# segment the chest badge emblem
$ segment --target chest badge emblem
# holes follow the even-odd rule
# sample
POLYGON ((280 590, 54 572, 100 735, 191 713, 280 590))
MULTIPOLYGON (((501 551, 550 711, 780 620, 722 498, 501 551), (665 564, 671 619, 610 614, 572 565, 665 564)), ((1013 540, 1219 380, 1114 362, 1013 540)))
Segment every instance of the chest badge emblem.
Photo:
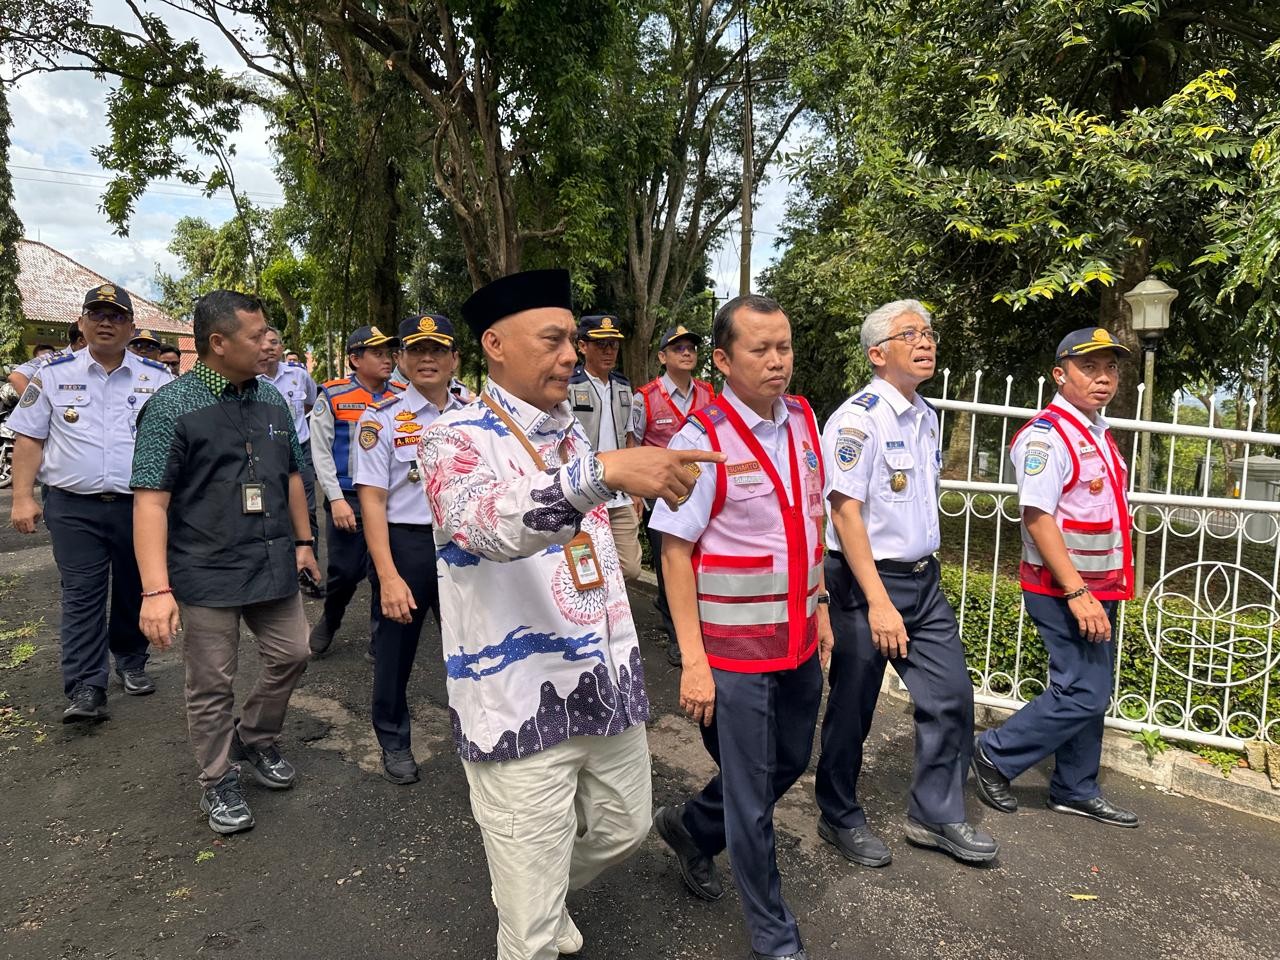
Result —
POLYGON ((1089 481, 1089 490, 1091 494, 1099 494, 1103 491, 1104 485, 1103 478, 1099 477, 1089 481))
POLYGON ((64 420, 69 423, 75 423, 79 420, 80 416, 75 408, 68 408, 63 415, 64 420))
POLYGON ((895 471, 890 478, 889 484, 892 491, 898 493, 904 490, 908 484, 908 476, 902 471, 895 471))

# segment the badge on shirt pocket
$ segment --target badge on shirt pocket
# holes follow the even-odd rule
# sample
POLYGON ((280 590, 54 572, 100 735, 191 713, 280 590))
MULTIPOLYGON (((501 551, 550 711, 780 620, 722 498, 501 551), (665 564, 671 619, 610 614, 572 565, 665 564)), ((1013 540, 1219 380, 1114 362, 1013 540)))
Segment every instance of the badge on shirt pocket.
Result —
POLYGON ((565 555, 570 575, 576 589, 581 592, 600 587, 604 585, 602 569, 591 538, 586 532, 580 532, 565 545, 565 555))

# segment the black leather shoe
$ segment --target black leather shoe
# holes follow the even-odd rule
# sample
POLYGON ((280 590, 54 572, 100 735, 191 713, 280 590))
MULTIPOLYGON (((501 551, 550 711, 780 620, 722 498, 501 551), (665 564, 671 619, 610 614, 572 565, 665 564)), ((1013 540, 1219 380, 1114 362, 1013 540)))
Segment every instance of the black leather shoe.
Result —
POLYGON ((233 734, 229 757, 233 762, 247 765, 252 776, 261 785, 269 789, 282 790, 292 787, 297 773, 290 763, 283 758, 274 743, 260 748, 249 747, 242 742, 236 729, 233 734))
POLYGON ((68 705, 64 710, 62 718, 63 723, 69 723, 89 721, 100 721, 109 719, 110 714, 107 708, 107 699, 105 690, 83 683, 76 686, 70 695, 68 705))
POLYGON ((125 694, 136 696, 143 696, 151 694, 156 691, 155 683, 141 667, 137 669, 118 669, 116 672, 122 682, 125 694))
POLYGON ((1139 824, 1139 819, 1133 812, 1114 805, 1102 795, 1089 800, 1077 801, 1058 801, 1051 798, 1047 801, 1048 808, 1057 812, 1077 815, 1087 817, 1108 825, 1135 829, 1139 824))
POLYGON ((334 637, 334 631, 328 624, 326 619, 322 616, 312 629, 309 638, 309 644, 311 655, 314 659, 322 659, 328 652, 334 637))
POLYGON ((753 949, 750 954, 750 960, 808 960, 807 952, 803 948, 797 952, 784 955, 761 954, 753 949))
POLYGON ((411 749, 395 750, 384 750, 382 751, 383 777, 392 783, 403 785, 419 782, 419 770, 411 749))
POLYGON ((255 821, 242 793, 238 772, 233 768, 211 787, 206 788, 200 802, 201 810, 208 815, 208 824, 213 831, 220 834, 229 834, 251 829, 254 825, 255 821))
POLYGON ((1002 812, 1011 813, 1017 810, 1018 802, 1011 790, 1010 782, 987 758, 981 744, 980 738, 975 737, 971 766, 974 776, 975 790, 980 800, 992 808, 1002 812))
POLYGON ((968 863, 989 862, 997 857, 999 849, 998 844, 990 835, 966 822, 939 824, 927 824, 908 818, 906 822, 905 834, 908 841, 922 847, 938 849, 949 854, 958 860, 968 863))
POLYGON ((846 859, 867 867, 882 867, 888 865, 893 858, 886 844, 865 825, 854 828, 839 828, 830 824, 823 816, 818 819, 818 834, 825 841, 835 846, 846 859))
POLYGON ((713 858, 706 856, 697 846, 682 822, 680 807, 662 807, 655 813, 654 824, 660 836, 676 855, 682 876, 690 891, 703 900, 715 903, 725 895, 713 858))

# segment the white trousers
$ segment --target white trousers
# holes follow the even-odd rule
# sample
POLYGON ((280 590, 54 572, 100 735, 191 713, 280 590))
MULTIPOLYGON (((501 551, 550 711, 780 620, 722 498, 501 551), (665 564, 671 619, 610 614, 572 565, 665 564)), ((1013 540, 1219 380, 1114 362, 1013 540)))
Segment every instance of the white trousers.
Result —
POLYGON ((464 762, 473 816, 481 828, 499 920, 497 960, 557 960, 557 944, 567 890, 584 887, 606 869, 626 859, 642 844, 653 822, 650 759, 645 728, 641 723, 615 736, 579 736, 528 757, 502 762, 464 762))

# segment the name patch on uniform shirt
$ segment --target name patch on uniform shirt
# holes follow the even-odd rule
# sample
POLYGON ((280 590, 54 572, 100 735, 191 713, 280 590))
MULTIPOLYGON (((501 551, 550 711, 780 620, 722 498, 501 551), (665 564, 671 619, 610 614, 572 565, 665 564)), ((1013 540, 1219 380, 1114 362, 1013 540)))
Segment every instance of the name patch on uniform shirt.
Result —
POLYGON ((887 440, 885 443, 885 450, 900 450, 905 449, 905 441, 901 440, 887 440))
POLYGON ((336 406, 337 410, 357 411, 365 409, 367 405, 362 402, 339 402, 336 406))
POLYGON ((421 437, 414 435, 416 436, 399 436, 394 438, 394 446, 399 447, 417 445, 420 443, 421 437))
POLYGON ((759 460, 752 460, 736 463, 726 464, 726 471, 728 476, 733 477, 740 475, 754 473, 760 473, 762 469, 759 460))
POLYGON ((67 383, 58 385, 58 390, 79 391, 87 390, 87 384, 77 384, 67 383))
POLYGON ((146 387, 133 387, 133 393, 138 394, 138 393, 145 394, 151 394, 155 393, 156 388, 146 387))
POLYGON ((851 436, 842 436, 837 439, 835 446, 835 456, 839 469, 846 472, 856 465, 860 458, 862 451, 862 443, 858 440, 851 436))
POLYGON ((674 422, 674 418, 666 417, 668 418, 659 418, 655 419, 655 425, 666 425, 670 424, 674 422))
POLYGON ((1079 447, 1081 458, 1087 458, 1099 456, 1099 451, 1095 445, 1086 440, 1079 440, 1079 447))

